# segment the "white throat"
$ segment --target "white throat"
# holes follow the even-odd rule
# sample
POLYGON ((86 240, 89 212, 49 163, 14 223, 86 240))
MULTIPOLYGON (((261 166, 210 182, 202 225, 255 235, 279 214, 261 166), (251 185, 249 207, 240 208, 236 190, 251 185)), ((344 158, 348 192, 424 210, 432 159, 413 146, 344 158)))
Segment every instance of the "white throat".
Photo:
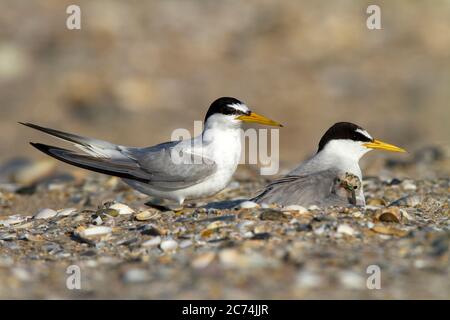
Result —
POLYGON ((318 159, 316 163, 318 165, 322 164, 325 167, 337 167, 345 172, 349 172, 355 174, 362 180, 361 170, 359 166, 359 161, 363 155, 371 150, 362 145, 362 143, 349 140, 332 140, 318 153, 313 157, 318 159))

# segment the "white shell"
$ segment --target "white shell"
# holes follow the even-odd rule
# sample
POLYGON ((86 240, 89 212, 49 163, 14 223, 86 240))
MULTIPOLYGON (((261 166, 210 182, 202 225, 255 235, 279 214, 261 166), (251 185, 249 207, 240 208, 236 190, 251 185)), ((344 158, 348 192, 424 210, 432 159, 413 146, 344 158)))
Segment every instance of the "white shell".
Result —
POLYGON ((60 216, 68 216, 76 212, 78 210, 75 208, 68 208, 64 209, 58 210, 57 214, 58 218, 60 216))
POLYGON ((120 215, 134 214, 132 213, 136 212, 128 206, 124 204, 120 203, 115 203, 109 207, 109 209, 113 209, 118 211, 120 215))
POLYGON ((56 216, 57 214, 57 212, 56 211, 52 209, 47 208, 41 210, 34 215, 34 219, 48 219, 56 216))
POLYGON ((299 205, 289 205, 285 207, 284 207, 282 211, 298 211, 300 213, 305 213, 309 211, 304 207, 299 205))
POLYGON ((254 208, 259 206, 258 204, 252 201, 245 201, 240 204, 240 208, 247 209, 254 208))
POLYGON ((162 241, 160 245, 161 249, 166 252, 168 251, 172 251, 177 249, 178 248, 178 244, 175 240, 171 239, 167 239, 169 240, 162 241))
POLYGON ((142 244, 143 247, 151 247, 158 246, 161 242, 161 237, 159 236, 157 236, 144 242, 142 244))
POLYGON ((353 228, 346 224, 342 224, 338 226, 337 231, 338 233, 345 234, 352 236, 355 235, 356 231, 353 228))
POLYGON ((86 237, 93 236, 104 235, 112 232, 112 228, 111 227, 103 226, 95 226, 82 230, 80 233, 81 236, 86 237))
POLYGON ((29 217, 25 216, 15 215, 10 215, 12 216, 8 216, 7 219, 3 220, 0 220, 0 225, 8 226, 11 225, 21 223, 26 221, 29 217))

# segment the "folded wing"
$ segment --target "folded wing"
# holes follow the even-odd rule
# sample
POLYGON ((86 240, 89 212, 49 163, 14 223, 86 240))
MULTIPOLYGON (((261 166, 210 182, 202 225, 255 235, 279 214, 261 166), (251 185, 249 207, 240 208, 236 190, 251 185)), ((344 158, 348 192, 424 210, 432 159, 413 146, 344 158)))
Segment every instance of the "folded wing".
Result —
POLYGON ((177 141, 169 142, 147 148, 131 148, 114 144, 104 141, 80 136, 27 123, 25 125, 73 143, 78 148, 88 153, 82 154, 69 150, 53 146, 37 143, 30 143, 37 149, 59 160, 72 165, 93 171, 145 183, 158 190, 175 190, 185 188, 201 182, 216 172, 216 165, 212 160, 195 155, 190 155, 192 162, 185 163, 173 158, 177 153, 171 152, 181 142, 177 141))

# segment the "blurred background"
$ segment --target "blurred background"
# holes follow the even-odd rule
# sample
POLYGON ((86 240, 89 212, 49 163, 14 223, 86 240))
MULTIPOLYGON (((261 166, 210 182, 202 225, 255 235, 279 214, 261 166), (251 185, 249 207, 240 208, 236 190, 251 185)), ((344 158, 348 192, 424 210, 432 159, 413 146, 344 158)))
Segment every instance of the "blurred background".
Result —
MULTIPOLYGON (((46 157, 28 146, 28 141, 55 142, 50 138, 19 125, 16 121, 26 121, 127 145, 144 146, 168 140, 174 128, 193 129, 193 120, 202 120, 210 103, 219 96, 234 96, 244 101, 256 111, 285 124, 280 134, 282 168, 290 168, 315 151, 320 137, 332 123, 343 120, 354 122, 365 128, 375 137, 406 148, 412 152, 406 156, 373 152, 365 162, 365 167, 376 168, 376 159, 390 157, 395 165, 413 157, 422 157, 415 152, 426 149, 436 158, 450 143, 450 1, 315 1, 235 0, 223 1, 201 0, 130 1, 108 0, 85 1, 37 0, 1 0, 0 27, 0 163, 19 157, 38 159, 46 157), (382 30, 369 30, 366 26, 366 7, 374 3, 381 7, 382 30), (66 25, 66 7, 74 3, 81 7, 81 30, 67 30, 66 25)), ((449 175, 448 166, 434 175, 449 175)))

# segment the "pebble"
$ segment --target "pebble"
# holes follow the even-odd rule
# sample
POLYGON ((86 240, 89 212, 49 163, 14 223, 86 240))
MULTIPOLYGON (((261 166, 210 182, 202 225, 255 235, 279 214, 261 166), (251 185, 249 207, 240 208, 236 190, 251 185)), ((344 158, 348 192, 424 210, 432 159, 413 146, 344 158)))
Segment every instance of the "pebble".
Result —
POLYGON ((337 232, 341 234, 345 234, 350 236, 354 236, 357 232, 351 227, 347 224, 342 224, 338 226, 337 231, 337 232))
POLYGON ((322 277, 316 273, 311 271, 306 270, 304 271, 300 271, 297 276, 296 279, 296 285, 301 288, 308 289, 316 288, 322 285, 323 281, 322 277))
POLYGON ((28 185, 32 184, 45 177, 51 174, 55 170, 56 166, 56 161, 50 159, 46 159, 40 161, 34 162, 26 166, 13 174, 12 180, 17 183, 24 185, 28 185))
POLYGON ((214 252, 207 252, 196 257, 192 262, 192 267, 196 269, 203 269, 207 267, 214 259, 216 255, 214 252))
POLYGON ((352 213, 352 216, 356 218, 359 218, 363 216, 362 212, 360 211, 356 211, 352 213))
POLYGON ((406 180, 401 183, 402 188, 406 191, 414 191, 418 188, 417 187, 413 182, 409 180, 406 180))
POLYGON ((119 214, 120 215, 124 215, 133 214, 135 211, 128 206, 124 204, 120 203, 115 203, 108 208, 110 209, 117 210, 119 214))
POLYGON ((223 249, 219 254, 219 260, 224 267, 241 269, 242 268, 257 268, 277 265, 274 259, 267 258, 256 252, 242 253, 235 249, 228 248, 230 249, 223 249))
POLYGON ((146 241, 141 244, 144 247, 153 247, 157 246, 161 244, 161 238, 160 236, 156 236, 146 241))
POLYGON ((287 220, 287 219, 286 215, 282 212, 277 210, 269 209, 264 209, 260 215, 259 218, 262 220, 270 220, 274 221, 283 220, 287 220))
POLYGON ((125 273, 123 277, 123 281, 127 283, 137 283, 144 282, 148 280, 149 280, 148 272, 146 270, 140 269, 130 269, 125 273))
POLYGON ((300 213, 307 213, 308 211, 307 209, 302 206, 296 205, 290 205, 283 208, 283 211, 296 211, 300 213))
POLYGON ((180 242, 179 247, 179 248, 183 249, 189 247, 193 245, 193 241, 191 240, 184 240, 180 242))
POLYGON ((366 289, 365 282, 365 278, 361 275, 356 272, 352 271, 343 271, 339 273, 338 278, 342 285, 347 288, 350 289, 366 289))
POLYGON ((314 234, 315 234, 319 236, 324 235, 322 234, 326 233, 326 225, 321 225, 321 226, 315 229, 314 230, 314 234))
POLYGON ((244 209, 248 209, 255 208, 259 206, 256 202, 250 201, 245 201, 240 204, 240 208, 244 209))
POLYGON ((178 242, 172 239, 168 239, 163 241, 162 241, 160 245, 161 249, 165 252, 173 251, 177 249, 178 247, 178 242))
POLYGON ((58 212, 52 209, 47 208, 41 210, 34 215, 34 219, 48 219, 57 216, 58 212))

